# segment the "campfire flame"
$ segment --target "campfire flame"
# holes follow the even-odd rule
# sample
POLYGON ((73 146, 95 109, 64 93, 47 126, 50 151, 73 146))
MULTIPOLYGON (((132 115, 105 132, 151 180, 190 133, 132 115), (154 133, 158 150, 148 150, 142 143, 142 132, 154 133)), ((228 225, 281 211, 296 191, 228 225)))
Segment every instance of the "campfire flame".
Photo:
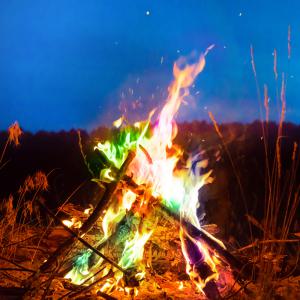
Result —
MULTIPOLYGON (((212 182, 211 171, 203 173, 208 164, 208 160, 201 160, 201 155, 192 156, 187 160, 184 167, 177 168, 178 161, 183 160, 183 150, 173 143, 177 133, 175 118, 181 104, 189 93, 189 88, 193 83, 198 74, 202 71, 205 65, 205 57, 210 48, 193 64, 187 64, 185 59, 181 58, 175 63, 173 68, 174 80, 168 90, 168 97, 153 126, 150 123, 155 111, 150 112, 148 120, 136 123, 132 126, 123 126, 124 120, 123 116, 113 123, 119 130, 119 134, 111 140, 103 143, 99 142, 95 148, 104 156, 107 163, 100 173, 100 180, 106 182, 112 182, 116 180, 116 170, 120 169, 130 151, 135 151, 136 155, 127 170, 127 175, 139 186, 143 188, 143 193, 138 193, 125 185, 115 193, 113 200, 102 219, 103 237, 100 242, 106 241, 115 231, 117 226, 129 211, 136 221, 135 227, 135 234, 125 242, 119 264, 123 268, 127 270, 136 270, 139 282, 145 275, 143 261, 144 247, 155 229, 155 222, 145 222, 144 220, 153 218, 152 212, 157 204, 162 205, 193 225, 198 228, 202 227, 196 212, 199 205, 199 189, 204 185, 212 182)), ((218 279, 217 260, 213 253, 201 242, 189 236, 181 225, 180 234, 182 249, 187 265, 187 273, 192 281, 202 290, 208 281, 218 279), (190 244, 197 248, 202 261, 210 267, 211 273, 202 280, 195 267, 199 261, 193 261, 188 244, 190 244)), ((115 280, 107 280, 102 289, 112 288, 112 285, 120 283, 122 276, 118 270, 115 280)), ((86 261, 87 256, 83 255, 79 260, 86 261)), ((81 269, 86 273, 86 268, 79 264, 81 269)), ((223 244, 217 240, 221 246, 225 248, 223 244)), ((183 288, 182 282, 179 288, 183 288)), ((123 287, 127 291, 129 287, 123 287)), ((69 273, 68 277, 72 277, 69 273)))

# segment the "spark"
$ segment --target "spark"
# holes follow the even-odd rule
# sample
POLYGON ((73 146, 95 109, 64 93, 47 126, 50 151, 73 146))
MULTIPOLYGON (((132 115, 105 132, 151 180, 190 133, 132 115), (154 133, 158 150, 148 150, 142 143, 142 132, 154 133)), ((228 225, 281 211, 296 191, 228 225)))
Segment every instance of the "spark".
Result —
POLYGON ((150 11, 148 9, 146 12, 147 17, 148 16, 150 15, 150 11))
POLYGON ((239 14, 239 16, 240 18, 243 14, 241 11, 239 14))

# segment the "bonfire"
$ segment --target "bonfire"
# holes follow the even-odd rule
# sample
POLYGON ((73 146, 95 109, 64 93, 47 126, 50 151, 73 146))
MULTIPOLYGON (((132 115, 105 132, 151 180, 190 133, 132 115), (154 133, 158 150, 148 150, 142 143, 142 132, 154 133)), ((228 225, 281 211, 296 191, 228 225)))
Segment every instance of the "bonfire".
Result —
MULTIPOLYGON (((97 182, 108 185, 108 190, 112 186, 113 190, 108 197, 103 197, 101 223, 102 231, 99 235, 100 239, 94 246, 97 250, 104 249, 102 253, 106 253, 104 245, 111 244, 116 264, 104 268, 101 272, 102 277, 112 271, 112 276, 106 280, 100 288, 101 292, 110 294, 115 290, 134 296, 138 296, 140 286, 143 286, 143 281, 153 273, 153 258, 149 251, 149 243, 161 238, 163 231, 160 227, 161 215, 166 214, 171 221, 168 229, 176 242, 177 254, 168 255, 171 264, 177 259, 175 265, 184 260, 186 273, 193 284, 195 292, 201 292, 210 298, 215 299, 221 298, 218 288, 218 281, 221 276, 223 285, 226 276, 230 277, 230 264, 222 266, 227 272, 221 275, 221 261, 216 249, 226 250, 224 244, 202 228, 197 213, 199 205, 199 188, 213 181, 212 170, 206 171, 207 160, 201 158, 201 153, 186 156, 181 148, 173 143, 177 130, 175 117, 197 75, 202 71, 205 65, 205 57, 211 47, 193 64, 188 64, 182 59, 175 63, 173 71, 174 80, 169 87, 169 93, 165 103, 153 125, 151 121, 156 111, 150 112, 147 120, 127 125, 124 116, 113 123, 120 130, 114 139, 98 143, 95 148, 102 163, 101 170, 97 182)), ((107 259, 96 254, 91 249, 79 255, 71 271, 64 277, 71 279, 73 283, 82 284, 98 270, 107 259), (90 268, 90 261, 94 262, 90 268)), ((183 282, 177 279, 179 288, 183 290, 183 282)), ((165 244, 165 251, 170 251, 169 246, 165 244)), ((223 261, 228 262, 228 257, 223 257, 223 261)))
MULTIPOLYGON (((5 230, 10 232, 3 241, 6 245, 2 252, 2 259, 8 264, 6 268, 15 272, 20 281, 18 286, 2 288, 7 296, 12 294, 29 299, 34 299, 50 297, 54 299, 77 298, 134 299, 220 299, 243 289, 251 297, 251 291, 246 289, 246 285, 252 282, 258 273, 257 266, 248 259, 241 260, 228 251, 223 242, 214 236, 218 229, 213 225, 203 224, 199 211, 202 201, 198 190, 214 181, 214 171, 208 169, 208 161, 202 149, 192 153, 187 153, 178 145, 173 142, 178 132, 175 119, 181 105, 189 94, 189 89, 198 75, 205 68, 205 59, 212 46, 191 65, 183 57, 176 62, 173 69, 174 79, 168 89, 168 95, 161 110, 157 108, 150 112, 147 119, 130 124, 124 115, 113 123, 116 133, 109 140, 97 142, 94 146, 94 151, 97 158, 98 177, 93 179, 102 191, 102 196, 95 207, 90 206, 82 209, 70 204, 62 205, 59 210, 70 214, 70 219, 61 219, 57 213, 53 213, 38 196, 39 191, 47 189, 47 179, 41 172, 29 178, 20 190, 20 206, 27 215, 32 215, 34 208, 33 203, 37 203, 51 219, 50 225, 54 222, 60 226, 43 229, 35 228, 34 235, 38 235, 38 246, 43 243, 53 250, 45 255, 34 253, 26 264, 22 266, 14 262, 15 269, 10 267, 17 250, 14 245, 22 242, 19 235, 24 234, 24 240, 32 238, 32 228, 21 225, 16 236, 12 234, 17 218, 10 198, 5 208, 6 218, 12 220, 3 230, 2 237, 6 235, 5 230), (33 200, 25 205, 22 201, 28 193, 34 193, 33 200), (50 242, 60 240, 60 244, 50 242)), ((18 128, 15 135, 10 134, 10 140, 18 144, 18 137, 21 133, 19 126, 13 125, 18 128)), ((211 114, 217 132, 221 135, 218 127, 211 114)))

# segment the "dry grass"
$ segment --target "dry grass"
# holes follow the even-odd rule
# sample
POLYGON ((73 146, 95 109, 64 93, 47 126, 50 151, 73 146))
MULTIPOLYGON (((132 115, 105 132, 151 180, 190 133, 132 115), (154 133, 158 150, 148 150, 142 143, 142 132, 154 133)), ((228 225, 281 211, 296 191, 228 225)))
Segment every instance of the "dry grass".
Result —
MULTIPOLYGON (((252 235, 249 238, 250 244, 238 250, 242 252, 246 251, 248 256, 259 269, 259 273, 253 279, 255 283, 250 285, 253 293, 250 298, 265 299, 272 299, 276 297, 280 297, 284 299, 298 299, 299 291, 300 290, 299 277, 293 277, 292 275, 296 268, 299 261, 300 253, 300 239, 293 234, 293 225, 296 219, 296 212, 299 205, 300 197, 300 184, 296 180, 299 169, 300 155, 298 142, 294 142, 289 164, 285 160, 285 165, 290 165, 289 170, 283 170, 282 146, 285 141, 284 130, 284 122, 286 110, 286 80, 287 76, 282 75, 281 90, 279 96, 281 105, 280 109, 279 120, 275 151, 272 151, 271 147, 268 143, 269 131, 268 133, 269 115, 268 90, 266 85, 264 85, 264 101, 262 106, 261 99, 255 64, 253 47, 251 46, 250 51, 252 67, 257 89, 260 109, 262 117, 262 107, 265 109, 265 119, 261 117, 262 136, 264 141, 265 163, 264 169, 265 173, 265 184, 264 188, 265 192, 264 204, 264 216, 262 220, 258 221, 247 214, 247 218, 250 226, 254 226, 263 231, 263 236, 261 240, 253 240, 252 235), (291 260, 290 248, 297 252, 292 263, 287 261, 291 260), (275 153, 273 157, 270 153, 275 153)), ((240 179, 225 142, 224 137, 211 111, 209 115, 212 121, 217 134, 221 140, 226 154, 228 155, 238 182, 240 185, 240 179)), ((277 53, 275 48, 274 53, 274 74, 276 82, 278 77, 277 68, 277 53)), ((291 39, 289 26, 288 33, 288 57, 289 61, 291 57, 291 50, 290 43, 291 39)), ((246 297, 245 296, 237 295, 237 299, 246 297)), ((243 199, 243 193, 241 187, 241 196, 243 199)))
POLYGON ((35 203, 36 198, 41 196, 41 193, 48 188, 48 183, 46 175, 41 172, 37 172, 32 176, 28 176, 23 184, 19 189, 19 190, 15 199, 11 194, 7 199, 2 202, 1 211, 2 218, 0 222, 0 242, 2 246, 1 255, 9 258, 14 256, 19 246, 18 242, 28 238, 35 227, 39 228, 43 222, 41 217, 39 208, 35 203))
POLYGON ((2 150, 0 157, 0 171, 6 165, 8 161, 7 161, 3 163, 3 160, 5 156, 7 149, 8 145, 12 143, 16 146, 17 146, 20 144, 19 139, 22 134, 22 132, 19 126, 18 122, 14 122, 8 129, 8 136, 5 144, 2 150))

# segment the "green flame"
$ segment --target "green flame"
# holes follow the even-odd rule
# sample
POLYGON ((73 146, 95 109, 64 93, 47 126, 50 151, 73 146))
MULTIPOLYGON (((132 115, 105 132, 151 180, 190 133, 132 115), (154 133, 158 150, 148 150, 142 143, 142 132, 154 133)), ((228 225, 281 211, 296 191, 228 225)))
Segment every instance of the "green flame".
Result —
POLYGON ((89 258, 91 255, 91 251, 86 251, 76 258, 75 262, 71 271, 67 274, 65 278, 71 278, 73 283, 77 284, 81 284, 89 273, 89 268, 88 264, 89 262, 89 258))
MULTIPOLYGON (((139 126, 128 126, 121 129, 113 137, 111 141, 106 141, 103 143, 99 142, 94 148, 100 151, 114 168, 120 169, 122 165, 126 159, 129 151, 135 149, 143 140, 147 139, 147 135, 149 134, 149 126, 150 120, 139 124, 139 126)), ((110 182, 114 180, 112 173, 111 167, 106 167, 101 170, 100 174, 99 179, 106 182, 110 182)))

